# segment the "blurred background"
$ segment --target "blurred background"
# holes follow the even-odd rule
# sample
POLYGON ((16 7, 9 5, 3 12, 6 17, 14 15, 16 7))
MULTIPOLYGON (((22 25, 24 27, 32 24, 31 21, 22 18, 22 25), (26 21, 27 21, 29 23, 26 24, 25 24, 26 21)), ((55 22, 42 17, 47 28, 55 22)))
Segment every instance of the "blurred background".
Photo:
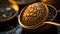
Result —
MULTIPOLYGON (((60 23, 60 2, 59 2, 60 0, 14 0, 12 1, 12 0, 0 0, 0 34, 60 34, 60 27, 57 26, 51 25, 46 28, 46 27, 42 27, 42 29, 41 30, 39 29, 41 27, 37 28, 38 29, 32 30, 32 31, 29 30, 27 32, 26 29, 23 28, 19 25, 19 23, 18 23, 18 16, 20 14, 21 11, 24 7, 36 2, 42 2, 46 4, 50 4, 53 5, 57 9, 57 11, 59 11, 57 14, 56 18, 55 18, 55 22, 60 23), (31 32, 34 31, 34 32, 31 32), (42 30, 42 31, 41 30, 42 30), (44 31, 45 30, 45 31, 44 31)), ((47 25, 46 26, 47 26, 47 25)))

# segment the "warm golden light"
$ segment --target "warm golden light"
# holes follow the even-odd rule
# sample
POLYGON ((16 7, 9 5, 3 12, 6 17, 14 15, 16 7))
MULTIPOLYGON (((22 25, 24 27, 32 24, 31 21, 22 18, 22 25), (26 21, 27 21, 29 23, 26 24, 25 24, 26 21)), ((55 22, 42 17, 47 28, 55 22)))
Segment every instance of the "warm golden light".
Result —
POLYGON ((11 5, 14 10, 15 8, 15 11, 18 11, 19 9, 17 5, 11 5))
POLYGON ((8 1, 13 4, 11 5, 14 10, 15 8, 15 11, 18 11, 19 9, 15 1, 11 0, 8 1))
POLYGON ((47 1, 48 0, 43 0, 41 1, 45 3, 47 1))
POLYGON ((9 2, 14 4, 15 6, 16 4, 17 3, 13 0, 9 0, 9 2))

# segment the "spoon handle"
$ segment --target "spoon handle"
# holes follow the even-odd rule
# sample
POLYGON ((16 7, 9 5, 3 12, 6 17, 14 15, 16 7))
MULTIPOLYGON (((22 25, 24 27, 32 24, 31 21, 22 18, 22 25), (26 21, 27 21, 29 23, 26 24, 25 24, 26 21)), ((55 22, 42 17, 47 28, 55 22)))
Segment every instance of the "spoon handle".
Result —
POLYGON ((60 26, 60 24, 53 22, 43 22, 46 24, 50 24, 58 26, 60 26))
POLYGON ((57 13, 60 12, 60 10, 57 10, 57 13))

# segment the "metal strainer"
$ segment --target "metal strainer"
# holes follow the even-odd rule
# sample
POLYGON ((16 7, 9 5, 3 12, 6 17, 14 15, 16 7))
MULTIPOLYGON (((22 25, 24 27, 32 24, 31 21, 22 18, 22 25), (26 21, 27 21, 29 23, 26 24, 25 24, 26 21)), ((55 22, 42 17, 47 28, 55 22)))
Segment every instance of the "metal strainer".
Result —
POLYGON ((32 4, 27 7, 24 8, 21 12, 19 18, 18 18, 21 23, 20 22, 21 26, 23 23, 24 28, 26 26, 27 29, 29 26, 29 28, 33 28, 37 26, 38 24, 38 27, 40 23, 41 25, 43 21, 44 22, 46 19, 48 15, 48 9, 46 5, 42 3, 39 2, 37 3, 32 4), (38 8, 37 9, 37 7, 38 7, 38 8))
POLYGON ((57 24, 53 22, 49 22, 49 21, 53 20, 56 16, 57 15, 57 12, 53 12, 57 10, 53 6, 50 5, 47 5, 43 3, 40 3, 41 2, 34 3, 30 5, 28 7, 26 7, 21 11, 20 15, 19 15, 18 20, 19 20, 19 24, 23 27, 28 29, 34 29, 36 28, 39 27, 45 24, 48 23, 48 24, 53 24, 54 25, 60 26, 60 24, 57 24), (47 20, 48 22, 46 22, 47 20), (52 10, 52 9, 54 9, 52 10), (53 11, 53 10, 55 10, 53 11), (52 17, 52 16, 54 16, 52 17), (51 7, 50 6, 51 6, 51 7), (49 8, 49 9, 48 8, 49 8))

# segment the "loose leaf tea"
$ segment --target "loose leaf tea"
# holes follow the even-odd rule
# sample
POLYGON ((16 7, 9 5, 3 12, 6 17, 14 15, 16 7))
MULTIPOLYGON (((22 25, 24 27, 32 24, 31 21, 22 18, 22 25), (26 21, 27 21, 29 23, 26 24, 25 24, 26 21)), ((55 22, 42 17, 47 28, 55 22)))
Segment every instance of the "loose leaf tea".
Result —
POLYGON ((42 22, 44 22, 44 21, 47 17, 48 14, 47 9, 45 5, 46 4, 41 3, 37 2, 39 3, 35 3, 28 6, 21 14, 21 18, 22 24, 23 24, 27 26, 31 26, 36 25, 42 22))
POLYGON ((16 12, 12 7, 2 6, 4 7, 0 7, 0 20, 8 19, 13 16, 16 12))

